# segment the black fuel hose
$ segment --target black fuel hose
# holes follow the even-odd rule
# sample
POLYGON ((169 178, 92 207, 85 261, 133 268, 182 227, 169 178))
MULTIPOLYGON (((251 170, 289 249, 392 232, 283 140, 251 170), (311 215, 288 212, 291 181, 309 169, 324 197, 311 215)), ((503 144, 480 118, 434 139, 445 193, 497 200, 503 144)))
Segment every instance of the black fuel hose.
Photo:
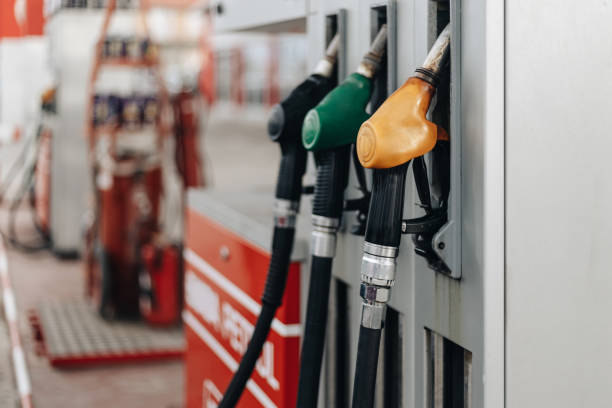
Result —
POLYGON ((328 311, 328 305, 331 280, 332 263, 333 259, 311 256, 311 270, 304 336, 300 358, 300 366, 298 387, 297 408, 317 407, 321 367, 324 348, 328 311))
POLYGON ((390 247, 399 247, 401 236, 401 225, 403 213, 403 208, 406 174, 409 162, 398 166, 387 169, 374 169, 372 177, 372 193, 368 215, 368 219, 366 229, 365 241, 369 243, 390 247))
POLYGON ((268 124, 268 131, 271 139, 280 144, 282 157, 276 187, 276 195, 277 205, 286 204, 284 216, 282 211, 276 213, 270 265, 262 299, 262 308, 246 351, 218 407, 223 408, 231 408, 236 406, 259 357, 268 335, 275 312, 282 302, 294 239, 295 229, 295 217, 298 207, 302 189, 302 178, 305 172, 307 155, 301 141, 301 130, 304 116, 312 108, 333 88, 334 82, 331 78, 313 73, 284 100, 274 108, 268 124))
POLYGON ((317 406, 321 366, 325 342, 332 263, 335 250, 335 236, 342 212, 344 201, 344 191, 347 185, 351 151, 351 145, 345 145, 338 148, 316 152, 315 157, 317 165, 317 176, 312 210, 314 227, 313 240, 317 239, 316 234, 322 234, 326 237, 322 241, 328 245, 319 252, 318 248, 313 248, 309 289, 304 336, 301 353, 297 403, 298 408, 308 408, 317 406), (327 226, 316 224, 321 222, 316 220, 326 220, 330 222, 327 226))
MULTIPOLYGON (((397 249, 400 245, 406 173, 409 163, 387 169, 373 169, 372 192, 366 228, 366 243, 384 247, 397 249)), ((359 333, 357 358, 353 392, 353 408, 372 408, 374 404, 375 387, 382 327, 364 327, 362 319, 359 333)), ((362 285, 361 291, 369 290, 362 285)))
POLYGON ((287 271, 294 240, 295 228, 274 228, 272 255, 262 301, 262 308, 254 329, 249 345, 233 378, 224 395, 219 407, 234 407, 238 401, 261 353, 269 332, 276 310, 280 305, 287 278, 287 271))
POLYGON ((370 408, 374 406, 374 401, 375 393, 372 391, 375 389, 380 343, 382 329, 372 329, 360 326, 356 367, 352 405, 353 408, 370 408))

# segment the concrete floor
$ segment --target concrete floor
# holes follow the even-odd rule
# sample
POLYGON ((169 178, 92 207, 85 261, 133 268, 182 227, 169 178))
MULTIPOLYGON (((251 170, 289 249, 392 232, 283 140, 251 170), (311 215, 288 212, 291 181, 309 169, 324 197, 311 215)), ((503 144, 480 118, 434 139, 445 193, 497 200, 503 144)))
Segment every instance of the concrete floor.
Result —
POLYGON ((270 111, 265 108, 247 108, 240 110, 227 106, 219 106, 212 113, 208 122, 206 135, 203 140, 203 150, 205 154, 205 171, 208 184, 210 188, 227 191, 270 191, 276 183, 276 178, 280 157, 280 151, 277 144, 271 142, 267 135, 267 119, 270 111))
MULTIPOLYGON (((9 271, 11 275, 18 306, 21 333, 30 373, 35 407, 49 408, 70 407, 154 407, 173 408, 183 406, 183 366, 180 360, 163 362, 114 365, 86 368, 58 369, 51 367, 46 358, 35 353, 35 343, 27 319, 27 311, 35 309, 41 300, 50 299, 72 299, 84 294, 83 267, 81 260, 65 261, 59 260, 48 252, 33 254, 26 254, 9 247, 8 251, 9 271)), ((33 236, 34 230, 29 224, 29 217, 23 212, 19 216, 18 233, 25 238, 33 236)), ((0 212, 0 229, 5 230, 7 215, 4 207, 0 212)), ((0 378, 2 383, 13 378, 0 378)))
MULTIPOLYGON (((167 408, 182 407, 184 390, 183 366, 181 361, 129 364, 73 369, 57 369, 50 366, 44 357, 36 355, 31 329, 27 321, 27 312, 37 306, 40 301, 50 299, 73 299, 84 294, 83 265, 80 260, 67 261, 58 259, 48 252, 27 254, 8 247, 9 268, 17 300, 21 332, 30 372, 35 407, 45 408, 66 407, 154 407, 167 408)), ((226 191, 259 190, 270 191, 275 182, 279 156, 278 147, 266 137, 266 109, 249 109, 238 111, 221 107, 211 115, 204 140, 205 166, 209 187, 226 191)), ((11 400, 14 387, 9 367, 0 365, 0 404, 6 407, 4 396, 11 400)), ((34 237, 34 231, 28 214, 22 212, 18 218, 17 231, 22 238, 34 237)), ((8 341, 6 333, 0 325, 0 353, 7 352, 8 341)), ((6 232, 7 208, 0 208, 0 229, 6 232)), ((17 146, 2 149, 0 156, 7 158, 14 157, 17 146)), ((75 216, 75 223, 81 219, 75 216)), ((1 174, 6 176, 6 168, 1 174)), ((2 168, 8 163, 5 159, 2 168)))

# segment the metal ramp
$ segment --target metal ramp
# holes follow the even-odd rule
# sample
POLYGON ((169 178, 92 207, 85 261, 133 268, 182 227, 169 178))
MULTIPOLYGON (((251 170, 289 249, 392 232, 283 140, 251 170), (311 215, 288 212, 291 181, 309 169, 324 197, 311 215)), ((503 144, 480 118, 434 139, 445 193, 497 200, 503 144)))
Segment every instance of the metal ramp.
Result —
POLYGON ((140 322, 107 321, 101 318, 91 305, 86 300, 55 300, 42 303, 35 311, 30 313, 30 321, 34 330, 35 338, 39 344, 39 350, 46 355, 53 366, 82 366, 103 363, 111 363, 178 358, 182 357, 185 347, 182 327, 162 328, 154 328, 140 322))

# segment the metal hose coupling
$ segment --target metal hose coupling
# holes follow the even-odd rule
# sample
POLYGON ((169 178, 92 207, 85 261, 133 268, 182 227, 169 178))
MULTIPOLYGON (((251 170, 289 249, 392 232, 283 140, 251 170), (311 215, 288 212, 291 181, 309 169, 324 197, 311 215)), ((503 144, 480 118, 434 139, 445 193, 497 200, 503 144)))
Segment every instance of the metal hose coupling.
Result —
POLYGON ((330 42, 326 50, 324 58, 318 62, 312 74, 317 74, 328 78, 332 75, 337 58, 338 51, 340 42, 339 34, 336 34, 330 42))
POLYGON ((275 227, 282 228, 295 228, 297 215, 299 211, 299 201, 293 201, 284 199, 280 199, 276 198, 274 203, 274 207, 273 211, 274 215, 274 223, 275 227))
POLYGON ((360 63, 356 72, 368 78, 373 78, 380 65, 385 50, 387 38, 387 25, 383 24, 371 44, 370 48, 360 63))
POLYGON ((311 234, 311 255, 321 258, 332 258, 335 256, 336 246, 336 235, 340 222, 338 218, 333 218, 315 215, 313 215, 312 220, 313 230, 311 234))
POLYGON ((362 305, 362 317, 361 326, 372 329, 382 329, 383 320, 385 318, 386 306, 390 299, 391 289, 395 281, 396 263, 396 259, 398 255, 398 248, 365 242, 361 268, 361 279, 360 294, 363 300, 362 305))

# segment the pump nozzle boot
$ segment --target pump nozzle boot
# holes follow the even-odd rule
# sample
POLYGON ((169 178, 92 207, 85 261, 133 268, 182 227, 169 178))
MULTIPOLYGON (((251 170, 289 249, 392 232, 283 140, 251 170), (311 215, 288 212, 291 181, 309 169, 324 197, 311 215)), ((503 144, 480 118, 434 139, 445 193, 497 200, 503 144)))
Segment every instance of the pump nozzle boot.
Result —
POLYGON ((372 92, 372 80, 380 64, 387 38, 387 28, 384 24, 372 43, 369 51, 363 58, 356 72, 348 76, 345 81, 328 94, 319 104, 306 115, 302 132, 302 139, 305 149, 312 151, 326 150, 354 143, 360 126, 369 116, 365 110, 372 92))
POLYGON ((438 76, 446 60, 448 54, 450 39, 450 26, 447 26, 442 33, 432 48, 424 65, 416 71, 415 75, 407 80, 404 85, 391 95, 368 120, 362 124, 357 137, 357 149, 359 160, 364 167, 381 169, 394 167, 408 162, 412 159, 423 155, 432 150, 436 143, 437 139, 449 139, 444 130, 426 118, 427 113, 438 82, 438 76))

